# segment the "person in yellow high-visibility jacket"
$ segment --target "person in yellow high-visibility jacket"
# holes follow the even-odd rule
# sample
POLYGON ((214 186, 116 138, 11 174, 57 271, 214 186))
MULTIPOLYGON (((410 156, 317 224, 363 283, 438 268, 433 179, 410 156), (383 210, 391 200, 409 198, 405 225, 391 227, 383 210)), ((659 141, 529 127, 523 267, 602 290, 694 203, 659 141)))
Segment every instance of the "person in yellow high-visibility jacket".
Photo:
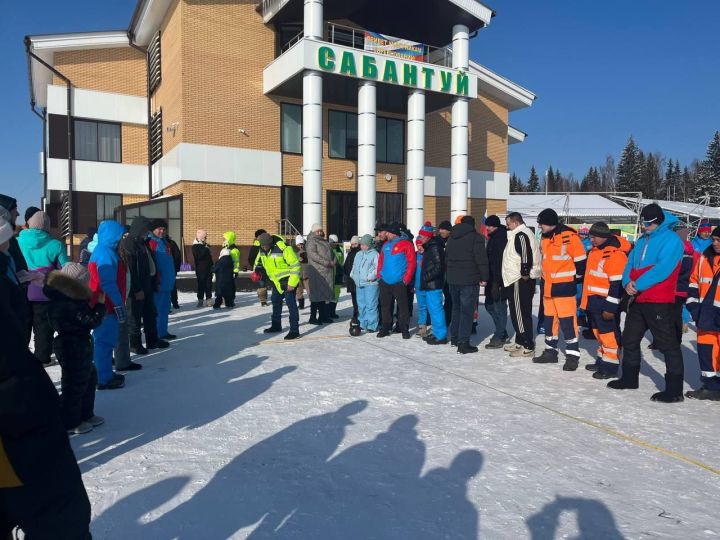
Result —
POLYGON ((299 316, 295 290, 300 281, 301 264, 293 248, 285 243, 282 239, 263 233, 257 238, 260 245, 255 265, 262 265, 269 279, 274 285, 271 298, 272 306, 271 326, 263 331, 266 333, 274 333, 282 331, 281 320, 283 301, 287 304, 290 322, 290 332, 285 336, 286 340, 299 338, 299 316))

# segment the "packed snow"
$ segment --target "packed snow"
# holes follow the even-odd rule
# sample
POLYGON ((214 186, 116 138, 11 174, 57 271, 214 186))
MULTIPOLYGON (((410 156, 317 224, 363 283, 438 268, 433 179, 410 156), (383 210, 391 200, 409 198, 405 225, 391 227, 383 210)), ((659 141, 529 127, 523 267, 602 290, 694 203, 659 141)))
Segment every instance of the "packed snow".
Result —
MULTIPOLYGON (((137 359, 144 369, 128 373, 124 390, 98 392, 96 410, 108 422, 90 433, 71 438, 93 508, 92 533, 97 539, 214 539, 237 538, 366 539, 577 538, 717 538, 720 534, 715 508, 720 492, 718 406, 716 402, 652 403, 648 397, 664 384, 662 357, 646 348, 639 391, 611 391, 582 367, 592 359, 596 342, 584 342, 581 369, 572 373, 562 372, 562 364, 539 365, 482 348, 489 338, 491 319, 480 309, 479 354, 459 355, 449 346, 429 347, 414 335, 408 342, 395 335, 381 340, 372 335, 348 336, 349 297, 340 302, 341 322, 317 327, 306 324, 307 310, 301 312, 301 340, 284 342, 281 334, 264 335, 261 330, 269 325, 270 307, 260 307, 253 293, 240 293, 235 310, 194 309, 195 295, 181 293, 182 309, 172 313, 170 331, 180 337, 169 348, 137 359)), ((700 386, 693 333, 684 339, 687 388, 700 386)), ((59 368, 49 370, 58 381, 59 368)))

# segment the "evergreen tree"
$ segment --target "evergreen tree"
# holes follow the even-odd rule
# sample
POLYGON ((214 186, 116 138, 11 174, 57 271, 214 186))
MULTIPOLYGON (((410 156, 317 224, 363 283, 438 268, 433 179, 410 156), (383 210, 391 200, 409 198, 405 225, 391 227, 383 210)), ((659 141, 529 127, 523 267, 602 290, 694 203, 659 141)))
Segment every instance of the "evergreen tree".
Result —
POLYGON ((685 200, 685 194, 683 189, 682 180, 682 172, 681 172, 679 160, 676 160, 675 167, 673 172, 673 176, 675 184, 675 195, 674 200, 678 200, 681 201, 685 200))
POLYGON ((552 166, 550 166, 547 171, 545 181, 548 186, 544 186, 546 191, 551 192, 556 191, 556 177, 554 172, 552 166))
POLYGON ((704 190, 712 195, 720 195, 720 132, 716 132, 713 137, 708 146, 706 154, 706 159, 701 162, 699 173, 699 181, 703 186, 704 190))
MULTIPOLYGON (((664 194, 660 193, 661 183, 661 174, 657 156, 650 153, 644 161, 642 172, 642 180, 641 189, 645 198, 664 198, 664 194)), ((643 155, 641 151, 640 155, 643 155)))
POLYGON ((554 187, 553 191, 562 192, 566 191, 565 188, 565 182, 561 172, 558 168, 555 172, 554 187))
POLYGON ((514 171, 510 178, 510 193, 517 192, 522 192, 524 187, 521 181, 514 171))
POLYGON ((641 190, 640 184, 639 165, 640 152, 632 136, 631 135, 623 151, 617 168, 616 183, 617 191, 626 192, 637 191, 641 190))
POLYGON ((599 171, 601 187, 601 191, 615 191, 616 185, 616 172, 615 161, 612 155, 607 155, 606 158, 605 165, 602 166, 599 171))
POLYGON ((694 193, 694 189, 693 180, 690 171, 687 166, 685 166, 682 175, 681 183, 682 189, 682 202, 688 202, 691 198, 694 193))
POLYGON ((540 188, 540 180, 534 166, 532 166, 529 179, 527 185, 527 191, 532 193, 533 192, 539 192, 540 188))

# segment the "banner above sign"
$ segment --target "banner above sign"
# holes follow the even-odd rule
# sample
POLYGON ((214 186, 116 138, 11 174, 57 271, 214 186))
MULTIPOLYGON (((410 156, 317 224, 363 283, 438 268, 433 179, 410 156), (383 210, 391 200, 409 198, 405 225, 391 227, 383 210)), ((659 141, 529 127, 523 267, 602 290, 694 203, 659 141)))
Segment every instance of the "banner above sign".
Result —
POLYGON ((477 77, 473 74, 436 65, 397 58, 336 45, 306 39, 306 60, 310 56, 313 60, 314 65, 305 67, 345 76, 414 88, 446 94, 473 98, 477 98, 477 77))
POLYGON ((422 62, 424 59, 424 44, 378 33, 365 31, 364 48, 367 51, 408 60, 422 62))

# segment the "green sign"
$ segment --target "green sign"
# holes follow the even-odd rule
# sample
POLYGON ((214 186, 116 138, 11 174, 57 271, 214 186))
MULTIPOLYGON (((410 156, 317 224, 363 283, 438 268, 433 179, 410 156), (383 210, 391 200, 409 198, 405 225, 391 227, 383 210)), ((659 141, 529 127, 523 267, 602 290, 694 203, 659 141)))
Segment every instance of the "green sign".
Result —
POLYGON ((439 66, 431 66, 427 64, 406 61, 388 57, 383 57, 365 52, 344 48, 338 48, 322 45, 317 48, 317 65, 321 70, 351 77, 372 80, 443 93, 468 97, 476 97, 476 90, 471 88, 471 75, 463 71, 446 69, 439 66))

